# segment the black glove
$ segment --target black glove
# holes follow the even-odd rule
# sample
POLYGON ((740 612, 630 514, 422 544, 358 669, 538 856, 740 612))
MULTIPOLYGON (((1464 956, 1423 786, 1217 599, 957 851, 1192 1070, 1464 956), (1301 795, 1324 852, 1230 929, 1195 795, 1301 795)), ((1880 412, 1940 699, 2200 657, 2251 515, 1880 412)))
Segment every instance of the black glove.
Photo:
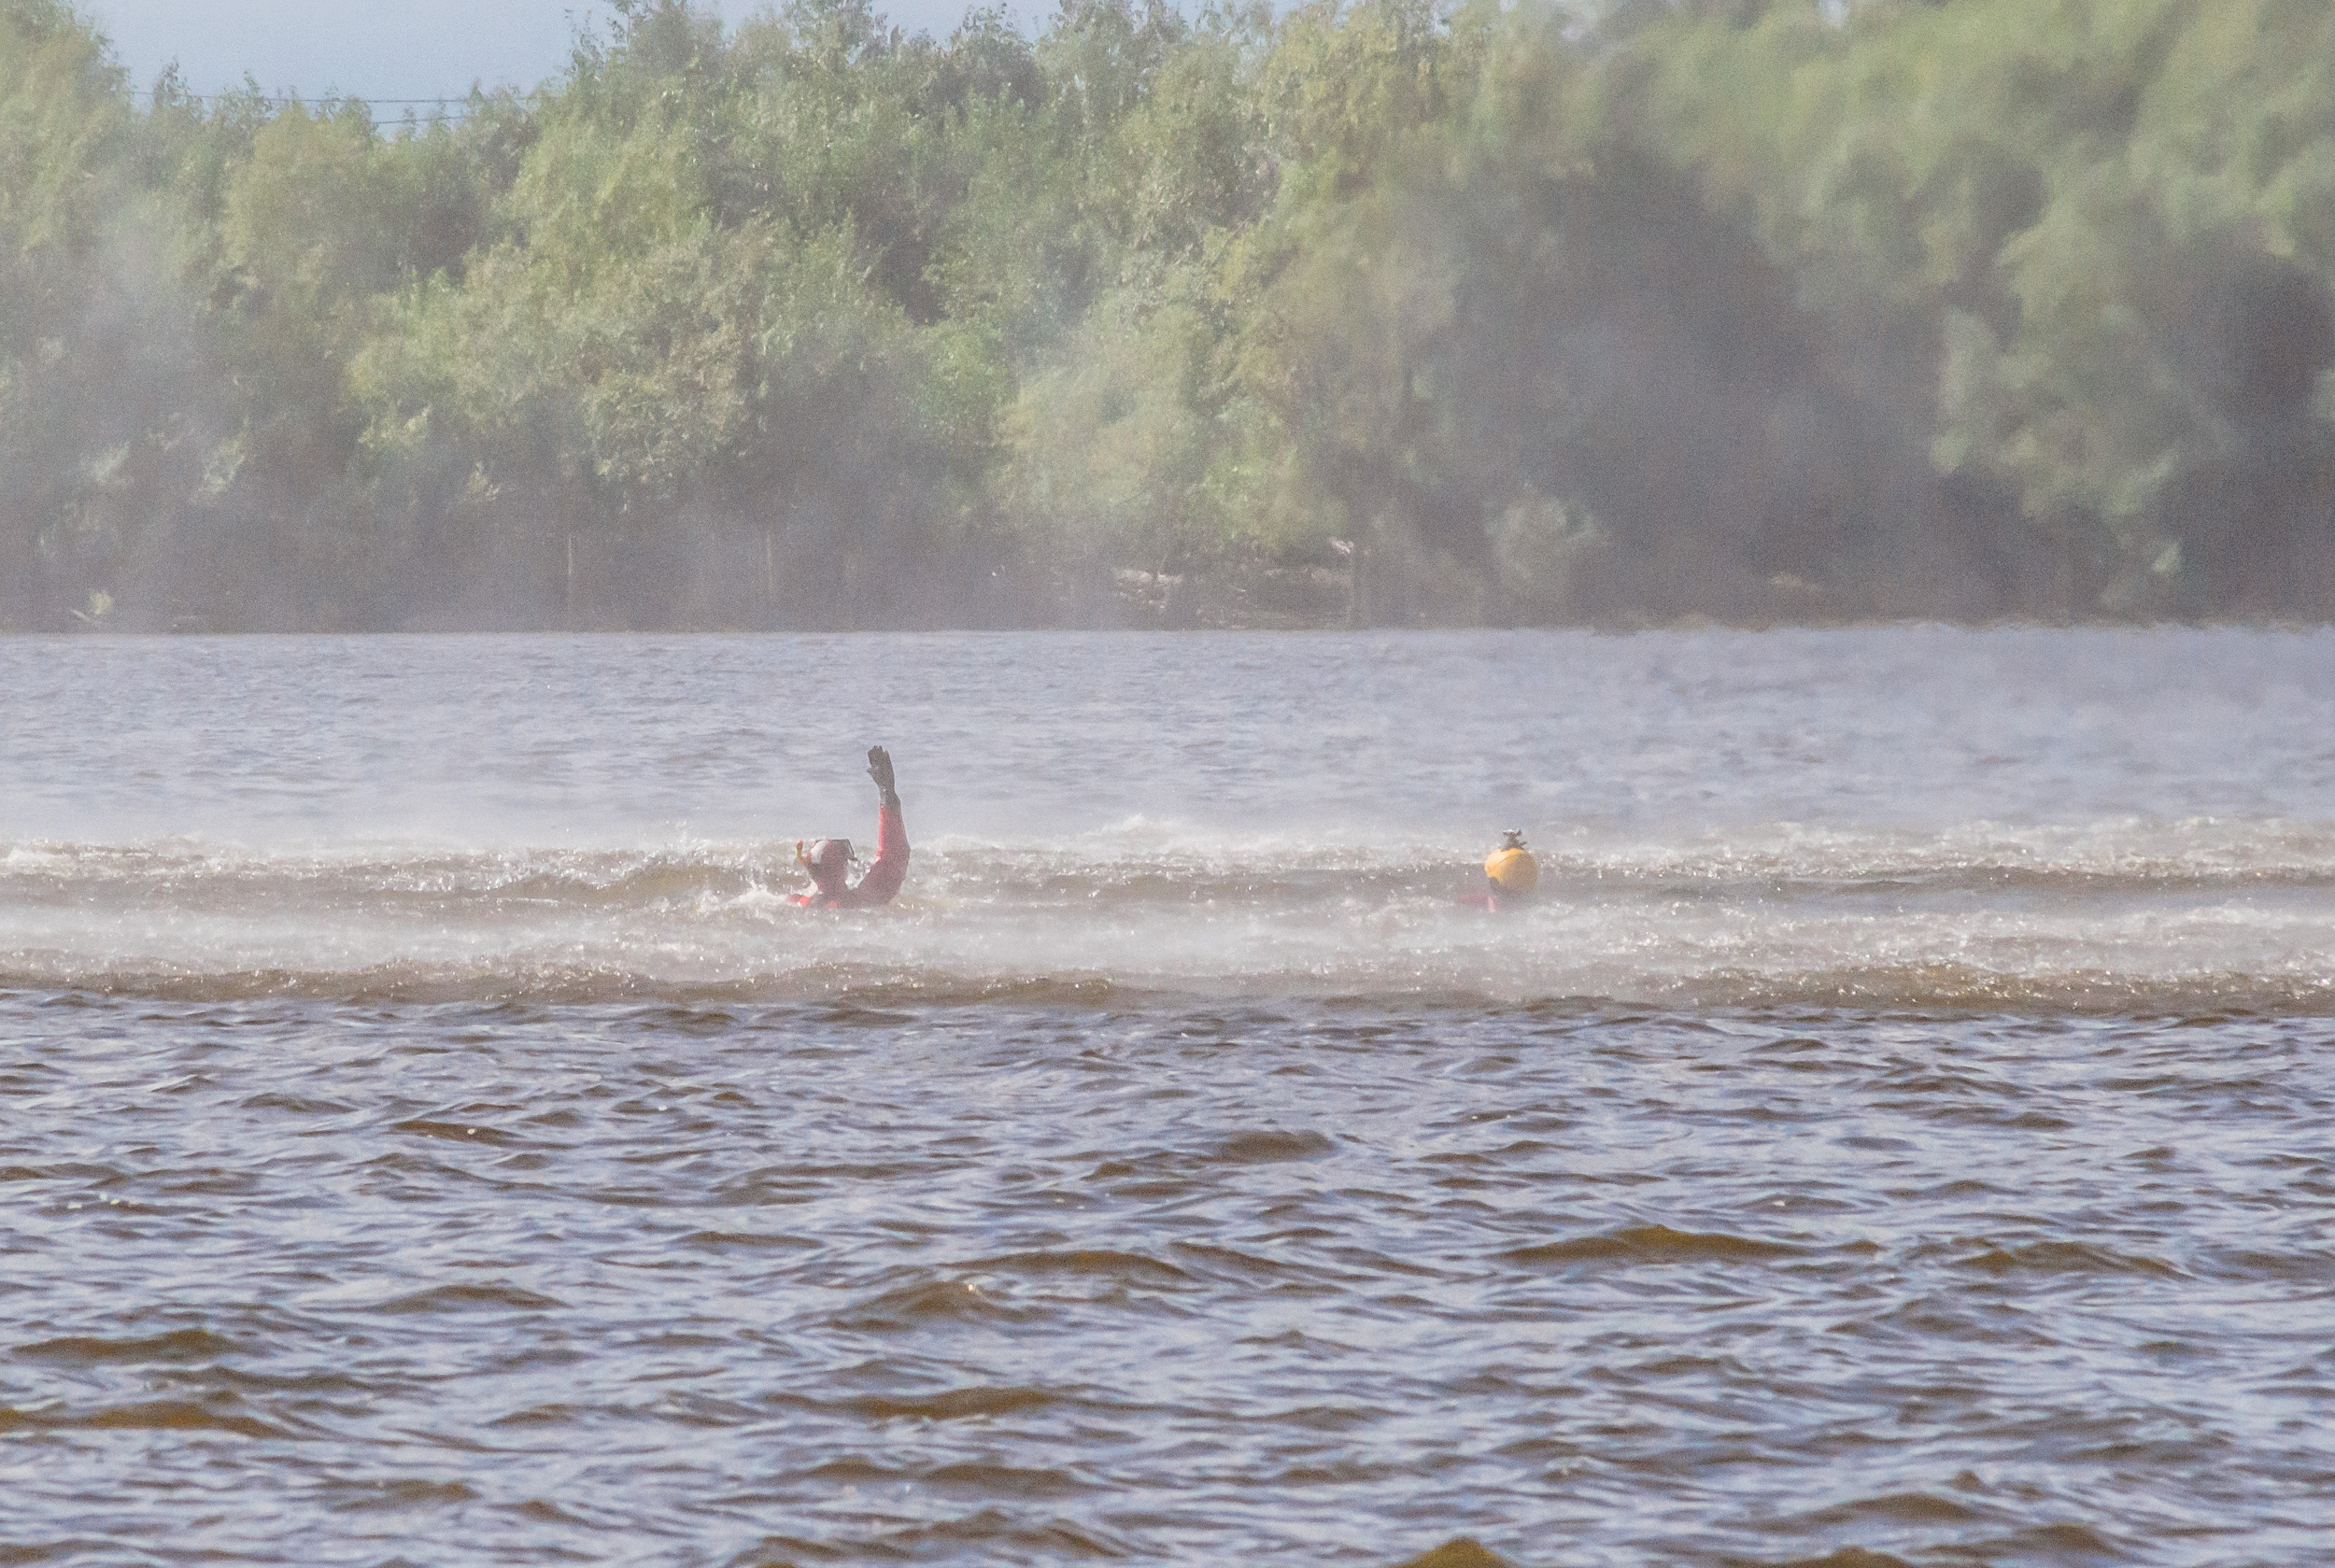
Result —
POLYGON ((887 751, 883 746, 872 746, 868 753, 868 772, 879 788, 883 804, 889 806, 898 804, 893 763, 887 751))

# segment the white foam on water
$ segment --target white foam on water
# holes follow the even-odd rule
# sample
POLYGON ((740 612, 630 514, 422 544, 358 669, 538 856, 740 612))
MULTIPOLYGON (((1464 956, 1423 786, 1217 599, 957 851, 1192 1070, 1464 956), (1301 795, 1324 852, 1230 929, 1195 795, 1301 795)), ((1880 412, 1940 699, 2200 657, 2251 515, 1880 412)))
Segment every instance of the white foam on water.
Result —
POLYGON ((2335 891, 2335 632, 1994 630, 1895 627, 1768 633, 1489 633, 1196 637, 501 638, 0 641, 0 984, 502 996, 705 987, 778 996, 1060 984, 1233 993, 2054 1008, 2320 1007, 2328 991, 2335 891), (796 836, 872 836, 865 744, 894 748, 916 856, 901 903, 882 912, 796 909, 796 836), (1490 841, 1523 826, 1545 867, 1539 902, 1494 916, 1458 906, 1490 841))
POLYGON ((1311 841, 1292 833, 1229 836, 1147 817, 1052 841, 943 837, 917 848, 907 893, 888 910, 832 911, 796 907, 791 841, 673 841, 628 849, 340 843, 267 850, 184 838, 129 844, 16 843, 0 846, 0 975, 7 985, 487 994, 681 986, 784 995, 1056 984, 1287 995, 1445 995, 1511 1002, 1566 996, 1655 1002, 2146 1008, 2231 1005, 2315 1009, 2335 996, 2335 826, 2300 821, 2118 819, 2045 826, 1971 822, 1931 834, 1784 825, 1666 840, 1573 832, 1544 841, 1542 895, 1495 914, 1457 902, 1478 881, 1474 848, 1420 833, 1311 841))

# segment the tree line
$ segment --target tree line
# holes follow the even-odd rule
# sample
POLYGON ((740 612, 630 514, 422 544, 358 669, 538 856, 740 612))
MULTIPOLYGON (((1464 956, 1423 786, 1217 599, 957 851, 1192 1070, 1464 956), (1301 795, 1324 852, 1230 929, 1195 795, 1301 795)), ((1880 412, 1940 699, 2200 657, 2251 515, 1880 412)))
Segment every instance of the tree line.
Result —
POLYGON ((1068 0, 1034 37, 979 9, 944 39, 894 28, 864 0, 797 0, 732 29, 684 0, 635 0, 533 93, 474 92, 453 117, 381 122, 362 104, 134 88, 92 24, 63 0, 0 0, 0 628, 166 629, 1773 622, 1864 618, 2326 618, 2335 589, 2335 11, 2313 0, 1633 0, 1601 6, 1351 0, 1176 11, 1159 0, 1068 0))

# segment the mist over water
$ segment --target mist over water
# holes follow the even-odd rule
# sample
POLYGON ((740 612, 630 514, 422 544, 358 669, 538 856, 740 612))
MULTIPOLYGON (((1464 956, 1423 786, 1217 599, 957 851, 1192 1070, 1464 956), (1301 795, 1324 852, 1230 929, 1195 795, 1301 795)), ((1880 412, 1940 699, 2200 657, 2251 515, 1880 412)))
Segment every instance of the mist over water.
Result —
POLYGON ((783 999, 897 986, 955 994, 1035 982, 1256 995, 1985 1004, 2314 1007, 2328 986, 2335 826, 2335 635, 1912 631, 1775 634, 736 639, 15 643, 5 645, 12 747, 0 770, 0 970, 26 983, 425 996, 623 996, 677 986, 783 999), (873 833, 859 751, 880 739, 899 752, 916 858, 906 897, 884 913, 807 922, 787 901, 796 838, 873 833), (1545 858, 1548 897, 1496 923, 1455 906, 1486 844, 1522 826, 1545 858))
MULTIPOLYGON (((0 14, 0 630, 191 632, 1189 628, 2272 620, 2335 618, 2335 9, 2291 0, 1701 4, 1350 0, 1185 7, 1156 0, 1070 0, 1038 17, 976 8, 937 35, 905 31, 866 0, 786 0, 736 20, 703 0, 641 0, 578 34, 554 80, 443 105, 191 92, 177 76, 133 81, 69 0, 13 0, 0 14)), ((379 25, 427 37, 409 8, 379 25)))
POLYGON ((2335 1014, 2335 634, 1890 629, 1776 633, 0 641, 0 1550, 33 1561, 1212 1561, 1251 1555, 1386 1564, 1466 1533, 1519 1563, 2300 1562, 2321 1539, 2335 1366, 2311 1332, 2335 1282, 2325 1068, 2335 1014), (861 753, 895 753, 915 858, 892 909, 814 913, 788 905, 796 837, 874 834, 861 753), (1497 918, 1456 905, 1486 847, 1518 826, 1542 856, 1542 897, 1497 918))

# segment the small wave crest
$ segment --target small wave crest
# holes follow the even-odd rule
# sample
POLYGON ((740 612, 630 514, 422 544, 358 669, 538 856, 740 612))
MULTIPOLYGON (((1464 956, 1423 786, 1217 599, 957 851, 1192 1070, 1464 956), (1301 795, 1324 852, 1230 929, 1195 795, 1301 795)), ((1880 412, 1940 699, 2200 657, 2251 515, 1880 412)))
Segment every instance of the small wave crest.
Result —
POLYGON ((1538 899, 1493 916, 1457 901, 1478 880, 1472 848, 1422 836, 1216 840, 1140 821, 1057 841, 993 842, 941 837, 917 848, 908 893, 884 911, 812 911, 795 906, 791 840, 605 848, 332 845, 272 851, 195 841, 0 844, 0 987, 217 999, 276 996, 393 1000, 846 999, 872 1006, 1015 1000, 1096 1006, 1153 993, 1514 1003, 1568 999, 1687 1006, 1829 1005, 1968 1010, 2320 1012, 2335 1007, 2335 826, 2281 821, 2118 819, 2061 827, 1965 824, 1932 832, 1819 830, 1789 824, 1727 835, 1604 841, 1585 830, 1544 844, 1538 899))
POLYGON ((1804 1250, 1794 1245, 1719 1233, 1691 1233, 1657 1224, 1624 1227, 1595 1235, 1514 1249, 1502 1255, 1510 1262, 1538 1265, 1612 1263, 1759 1263, 1801 1256, 1804 1250))

